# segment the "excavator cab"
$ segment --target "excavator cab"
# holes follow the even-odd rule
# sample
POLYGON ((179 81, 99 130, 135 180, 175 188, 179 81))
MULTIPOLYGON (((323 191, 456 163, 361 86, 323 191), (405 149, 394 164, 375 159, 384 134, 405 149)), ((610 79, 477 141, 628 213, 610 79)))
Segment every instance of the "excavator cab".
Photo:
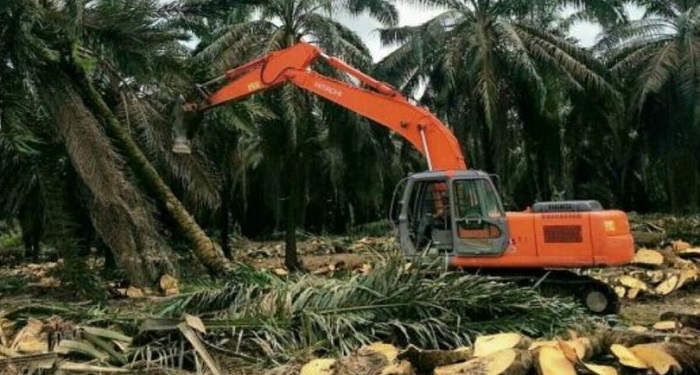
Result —
POLYGON ((401 183, 403 189, 397 188, 392 209, 392 218, 397 230, 400 244, 405 255, 492 257, 502 255, 508 246, 509 236, 505 212, 495 187, 488 174, 478 171, 431 171, 411 175, 401 183))

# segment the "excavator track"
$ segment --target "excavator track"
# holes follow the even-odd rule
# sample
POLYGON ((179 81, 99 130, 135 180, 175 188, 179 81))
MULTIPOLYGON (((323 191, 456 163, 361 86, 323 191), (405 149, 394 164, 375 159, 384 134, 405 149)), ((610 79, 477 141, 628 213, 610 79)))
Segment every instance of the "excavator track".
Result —
POLYGON ((567 270, 551 269, 552 270, 542 269, 460 269, 463 272, 495 277, 526 287, 533 287, 543 295, 548 296, 570 297, 585 307, 593 315, 609 315, 618 313, 620 308, 620 301, 618 296, 610 286, 599 280, 567 270))

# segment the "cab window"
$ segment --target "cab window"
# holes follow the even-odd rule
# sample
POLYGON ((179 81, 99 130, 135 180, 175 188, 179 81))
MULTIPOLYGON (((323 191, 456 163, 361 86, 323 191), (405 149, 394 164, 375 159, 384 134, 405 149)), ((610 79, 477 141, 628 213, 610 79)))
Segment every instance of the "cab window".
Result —
POLYGON ((476 216, 481 217, 498 218, 505 215, 492 186, 487 180, 481 179, 466 179, 464 180, 458 180, 454 181, 454 192, 456 203, 456 211, 457 217, 463 218, 476 216))

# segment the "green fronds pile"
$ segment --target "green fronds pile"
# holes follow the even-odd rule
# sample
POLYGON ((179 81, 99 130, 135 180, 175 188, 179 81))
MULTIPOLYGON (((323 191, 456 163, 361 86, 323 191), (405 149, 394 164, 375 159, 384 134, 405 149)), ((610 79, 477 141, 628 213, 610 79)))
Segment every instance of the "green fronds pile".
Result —
MULTIPOLYGON (((477 335, 513 331, 533 337, 551 337, 570 328, 580 331, 591 326, 592 322, 578 305, 568 300, 542 297, 532 289, 519 287, 487 277, 444 272, 428 267, 412 267, 400 256, 391 256, 374 264, 374 271, 366 275, 343 275, 329 278, 307 274, 282 277, 244 265, 234 268, 225 284, 206 283, 155 306, 130 300, 107 309, 82 305, 34 305, 8 310, 3 317, 5 323, 11 322, 16 338, 25 327, 38 324, 45 328, 35 333, 39 343, 52 337, 54 348, 42 353, 59 369, 96 367, 103 371, 128 371, 178 369, 193 371, 245 366, 260 368, 296 363, 315 356, 340 356, 350 354, 365 344, 381 341, 403 348, 411 344, 421 348, 451 348, 471 345, 477 335)), ((20 361, 27 358, 20 356, 11 361, 20 361)))
POLYGON ((388 341, 400 346, 409 343, 422 347, 445 348, 468 345, 476 335, 507 331, 517 331, 533 336, 550 335, 569 327, 587 322, 582 310, 572 301, 542 297, 532 289, 517 287, 484 277, 451 273, 427 274, 422 270, 407 266, 399 257, 386 260, 370 274, 328 279, 311 275, 295 276, 283 279, 242 267, 226 286, 184 294, 167 303, 159 312, 175 317, 185 313, 201 314, 212 338, 223 334, 234 339, 223 345, 228 350, 252 357, 263 352, 267 358, 283 361, 314 352, 347 354, 361 345, 377 341, 388 341))

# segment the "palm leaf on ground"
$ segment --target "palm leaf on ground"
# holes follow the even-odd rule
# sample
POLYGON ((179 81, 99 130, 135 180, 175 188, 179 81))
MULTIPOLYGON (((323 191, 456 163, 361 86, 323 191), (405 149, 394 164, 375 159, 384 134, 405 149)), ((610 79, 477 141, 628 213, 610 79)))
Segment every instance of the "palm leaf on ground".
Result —
POLYGON ((391 256, 377 264, 375 270, 367 276, 359 275, 328 279, 309 275, 282 279, 248 268, 242 268, 239 274, 223 287, 215 288, 209 285, 203 290, 180 296, 163 306, 161 312, 176 316, 185 312, 202 314, 215 336, 220 331, 242 339, 239 346, 227 348, 249 355, 262 351, 272 359, 288 359, 305 351, 339 352, 346 354, 364 344, 379 340, 387 340, 403 346, 409 343, 428 348, 451 347, 470 344, 475 335, 503 331, 519 331, 533 336, 548 335, 570 326, 587 323, 580 307, 573 302, 543 297, 533 290, 502 283, 485 277, 443 273, 429 279, 421 269, 407 267, 403 258, 391 256))

